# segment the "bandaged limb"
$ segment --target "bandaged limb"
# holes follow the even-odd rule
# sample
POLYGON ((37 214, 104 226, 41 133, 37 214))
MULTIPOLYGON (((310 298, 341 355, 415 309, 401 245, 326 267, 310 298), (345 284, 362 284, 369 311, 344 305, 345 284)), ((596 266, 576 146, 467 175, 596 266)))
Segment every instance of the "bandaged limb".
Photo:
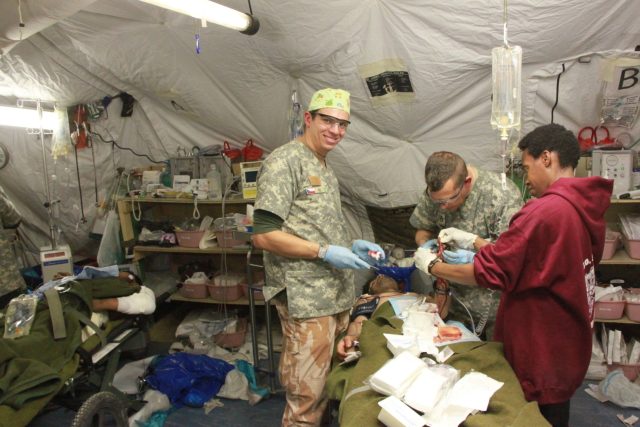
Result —
POLYGON ((117 311, 127 314, 152 314, 155 310, 156 304, 154 291, 149 288, 141 285, 140 292, 124 297, 117 298, 117 311))

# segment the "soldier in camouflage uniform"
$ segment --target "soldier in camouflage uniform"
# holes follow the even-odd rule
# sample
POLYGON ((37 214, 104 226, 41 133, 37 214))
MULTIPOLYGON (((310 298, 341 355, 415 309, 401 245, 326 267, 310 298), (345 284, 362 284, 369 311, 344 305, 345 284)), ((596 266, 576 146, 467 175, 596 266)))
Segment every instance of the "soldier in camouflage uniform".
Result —
POLYGON ((280 361, 280 380, 286 391, 287 402, 282 421, 282 426, 320 425, 327 403, 324 388, 330 365, 336 336, 347 328, 349 311, 355 299, 354 269, 367 268, 375 261, 367 255, 369 250, 384 252, 378 245, 358 239, 348 248, 351 243, 341 208, 339 185, 333 170, 326 164, 326 156, 342 139, 349 123, 349 93, 338 89, 323 89, 315 93, 304 116, 305 132, 301 137, 278 148, 265 160, 259 173, 257 197, 255 205, 253 245, 264 250, 266 284, 263 290, 265 298, 274 302, 282 325, 283 343, 280 361))
POLYGON ((3 188, 0 186, 0 307, 5 305, 11 297, 19 293, 27 287, 19 271, 15 254, 12 247, 12 243, 15 233, 14 229, 18 227, 21 221, 21 216, 7 196, 3 188))
MULTIPOLYGON (((519 210, 522 204, 521 193, 512 181, 506 180, 506 190, 502 188, 501 178, 499 174, 478 169, 472 166, 467 166, 462 158, 456 154, 448 152, 437 152, 430 155, 425 168, 425 175, 427 186, 410 218, 411 225, 417 229, 415 239, 418 246, 427 245, 427 241, 436 238, 442 229, 453 227, 473 233, 486 241, 478 240, 477 244, 482 245, 488 240, 495 240, 503 231, 507 230, 511 217, 519 210)), ((449 309, 448 319, 461 321, 470 326, 468 309, 473 319, 476 334, 480 335, 484 330, 486 338, 491 340, 500 295, 498 291, 449 283, 454 299, 449 309)), ((475 246, 476 251, 481 246, 475 246)))

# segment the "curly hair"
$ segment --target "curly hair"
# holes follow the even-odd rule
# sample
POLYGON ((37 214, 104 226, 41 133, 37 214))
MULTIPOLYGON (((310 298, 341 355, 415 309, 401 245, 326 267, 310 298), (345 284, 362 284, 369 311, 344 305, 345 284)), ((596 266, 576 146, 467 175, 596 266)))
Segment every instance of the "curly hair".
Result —
POLYGON ((527 152, 535 159, 539 158, 544 151, 556 152, 559 159, 560 166, 564 168, 570 166, 576 169, 580 156, 580 151, 579 144, 575 135, 564 127, 560 125, 552 123, 538 127, 523 137, 518 144, 519 149, 527 152))
POLYGON ((460 156, 454 153, 446 151, 440 151, 432 154, 427 161, 425 168, 425 178, 428 190, 432 192, 440 191, 448 180, 453 178, 456 188, 462 185, 468 174, 466 163, 460 156))

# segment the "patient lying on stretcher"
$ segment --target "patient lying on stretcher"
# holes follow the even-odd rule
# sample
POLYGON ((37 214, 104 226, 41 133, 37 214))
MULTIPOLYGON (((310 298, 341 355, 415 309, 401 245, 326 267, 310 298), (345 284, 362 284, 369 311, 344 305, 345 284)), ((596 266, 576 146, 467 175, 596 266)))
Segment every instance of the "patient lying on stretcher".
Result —
MULTIPOLYGON (((137 284, 139 287, 139 291, 131 294, 117 297, 95 297, 91 299, 91 315, 90 319, 96 326, 101 327, 109 320, 109 312, 115 312, 132 315, 139 314, 150 314, 154 312, 156 307, 155 294, 150 288, 143 286, 141 281, 135 274, 125 271, 119 272, 116 266, 101 268, 86 267, 79 276, 71 276, 66 273, 59 273, 54 276, 54 282, 65 283, 69 280, 76 279, 80 281, 107 277, 116 278, 123 282, 131 284, 137 284)), ((91 327, 85 327, 82 332, 82 342, 95 333, 91 327)))
MULTIPOLYGON (((345 335, 338 343, 336 350, 337 356, 341 359, 345 359, 350 351, 351 353, 358 344, 358 339, 362 328, 362 324, 372 316, 376 309, 391 298, 399 296, 404 296, 409 295, 418 297, 423 295, 411 292, 402 292, 400 284, 393 278, 380 274, 371 281, 368 286, 368 290, 365 289, 365 293, 358 298, 352 309, 350 316, 350 322, 345 335)), ((436 292, 435 296, 424 296, 427 302, 434 302, 437 306, 440 317, 444 319, 447 314, 450 301, 448 298, 448 293, 436 292)), ((446 334, 451 333, 444 327, 441 332, 443 340, 446 339, 446 334)))
MULTIPOLYGON (((116 267, 115 271, 107 269, 92 269, 85 268, 82 273, 75 278, 79 280, 89 280, 98 277, 113 277, 129 283, 137 283, 140 287, 140 291, 129 295, 120 297, 100 298, 93 298, 91 302, 91 308, 93 312, 114 311, 126 314, 152 314, 155 310, 155 294, 150 288, 143 286, 141 280, 133 273, 123 271, 119 272, 116 267), (96 276, 96 272, 105 272, 96 276), (94 271, 89 273, 86 271, 94 271)), ((54 281, 60 281, 64 282, 64 278, 72 279, 68 273, 59 273, 54 276, 54 281)))
POLYGON ((83 341, 83 329, 87 324, 98 336, 101 344, 108 331, 89 319, 95 310, 102 309, 106 313, 122 312, 151 313, 155 308, 155 297, 151 290, 145 291, 135 276, 128 273, 120 274, 116 265, 111 274, 82 275, 65 277, 47 282, 31 293, 15 297, 5 309, 0 310, 4 317, 0 325, 0 421, 3 405, 18 411, 30 402, 56 393, 67 375, 78 367, 79 359, 77 352, 83 341), (30 303, 20 301, 21 296, 30 303), (34 297, 37 302, 33 304, 34 297))

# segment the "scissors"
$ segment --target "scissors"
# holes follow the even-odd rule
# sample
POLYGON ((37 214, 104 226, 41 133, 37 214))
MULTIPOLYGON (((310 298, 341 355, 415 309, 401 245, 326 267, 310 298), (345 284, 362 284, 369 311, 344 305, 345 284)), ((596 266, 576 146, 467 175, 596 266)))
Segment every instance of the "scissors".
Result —
POLYGON ((581 128, 578 134, 578 139, 581 151, 584 152, 589 151, 598 146, 611 144, 615 141, 610 136, 608 128, 604 126, 588 127, 581 128))

